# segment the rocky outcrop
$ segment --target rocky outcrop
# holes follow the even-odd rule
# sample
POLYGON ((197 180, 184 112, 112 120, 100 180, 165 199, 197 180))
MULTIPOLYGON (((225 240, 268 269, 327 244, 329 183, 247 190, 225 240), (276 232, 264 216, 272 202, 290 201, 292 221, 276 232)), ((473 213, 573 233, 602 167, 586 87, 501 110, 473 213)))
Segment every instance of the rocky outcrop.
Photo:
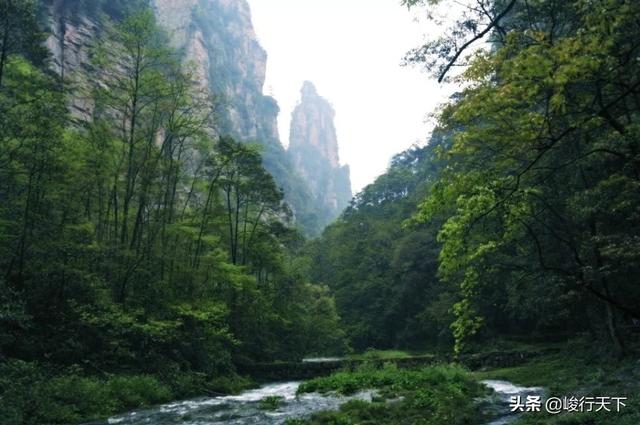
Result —
POLYGON ((252 24, 249 3, 245 0, 152 0, 158 21, 170 34, 175 46, 184 53, 185 59, 196 65, 199 80, 219 102, 220 133, 230 135, 241 141, 258 142, 264 145, 262 153, 264 165, 282 189, 298 223, 307 234, 314 235, 319 233, 322 229, 318 208, 304 179, 300 177, 290 162, 279 139, 277 120, 279 108, 274 98, 262 94, 266 75, 267 54, 259 43, 252 24))
POLYGON ((42 4, 42 12, 49 35, 46 40, 46 45, 51 55, 50 65, 66 84, 74 85, 74 95, 71 99, 71 108, 72 116, 81 120, 88 119, 93 108, 93 100, 86 94, 90 92, 89 83, 91 72, 89 53, 96 37, 101 31, 101 26, 97 11, 86 7, 82 2, 74 2, 67 0, 44 0, 42 4))
POLYGON ((220 103, 220 124, 222 133, 231 135, 241 140, 254 141, 276 145, 280 145, 277 129, 277 117, 279 109, 275 100, 262 92, 266 74, 267 54, 258 42, 252 23, 249 5, 245 0, 152 0, 158 23, 168 31, 175 46, 183 52, 186 60, 195 65, 199 83, 208 88, 211 93, 215 95, 220 103))
POLYGON ((352 196, 349 169, 348 165, 341 166, 338 153, 338 142, 334 122, 335 112, 328 101, 319 96, 314 85, 310 82, 304 82, 301 92, 301 100, 293 112, 292 116, 290 134, 290 142, 288 153, 297 171, 306 181, 322 213, 321 219, 325 225, 338 216, 348 204, 352 196))
MULTIPOLYGON (((195 68, 198 82, 217 98, 221 133, 232 135, 238 139, 278 145, 277 120, 279 109, 275 100, 261 93, 265 79, 267 55, 258 42, 252 25, 249 6, 245 0, 150 0, 160 26, 167 30, 174 45, 195 68)), ((87 1, 67 0, 43 0, 42 5, 49 36, 46 44, 52 54, 52 68, 71 82, 80 86, 91 74, 89 56, 91 47, 104 30, 101 15, 105 13, 116 19, 124 14, 126 6, 98 0, 87 1)), ((87 112, 82 106, 78 105, 80 112, 87 112)))

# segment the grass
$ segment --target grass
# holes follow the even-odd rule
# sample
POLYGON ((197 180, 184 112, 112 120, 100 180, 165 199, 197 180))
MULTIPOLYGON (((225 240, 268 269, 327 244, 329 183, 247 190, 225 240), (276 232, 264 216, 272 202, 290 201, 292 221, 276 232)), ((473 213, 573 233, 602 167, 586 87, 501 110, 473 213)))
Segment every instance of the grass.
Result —
POLYGON ((400 369, 390 363, 382 367, 364 365, 353 371, 342 371, 327 377, 319 378, 303 383, 299 389, 299 393, 310 392, 349 394, 374 388, 376 392, 372 402, 353 400, 344 404, 339 411, 323 412, 313 415, 310 419, 290 421, 289 424, 330 425, 369 424, 374 425, 408 424, 451 425, 480 423, 480 418, 475 408, 474 398, 484 394, 484 389, 473 380, 469 372, 460 366, 450 365, 441 365, 424 367, 417 369, 400 369))
MULTIPOLYGON (((469 372, 460 367, 443 365, 411 370, 401 369, 390 365, 380 368, 366 365, 352 372, 342 371, 328 377, 311 380, 301 386, 300 392, 316 391, 349 394, 372 388, 378 390, 373 402, 355 400, 345 403, 338 412, 322 412, 309 418, 290 421, 288 425, 367 425, 418 424, 431 425, 483 423, 473 399, 483 392, 475 383, 485 379, 501 379, 525 386, 540 386, 546 388, 549 396, 561 397, 629 397, 621 413, 607 412, 565 413, 554 416, 543 412, 523 414, 513 425, 640 425, 640 362, 637 357, 618 358, 612 355, 607 345, 579 339, 565 343, 532 344, 503 341, 499 344, 487 344, 480 353, 519 351, 541 354, 526 363, 518 366, 469 372)), ((355 357, 364 360, 396 359, 412 357, 413 353, 394 350, 371 350, 355 357)))

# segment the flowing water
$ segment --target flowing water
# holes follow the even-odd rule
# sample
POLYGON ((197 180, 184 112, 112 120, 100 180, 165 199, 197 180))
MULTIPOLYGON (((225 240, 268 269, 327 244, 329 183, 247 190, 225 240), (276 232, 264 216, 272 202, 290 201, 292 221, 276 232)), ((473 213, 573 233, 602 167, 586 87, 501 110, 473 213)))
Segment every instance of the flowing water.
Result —
POLYGON ((301 361, 304 363, 316 363, 335 362, 345 360, 345 357, 316 357, 312 358, 306 358, 301 361))
POLYGON ((507 381, 493 380, 486 380, 481 383, 495 391, 493 395, 484 400, 484 412, 495 418, 486 425, 505 425, 513 422, 519 417, 518 413, 511 412, 509 405, 512 396, 521 396, 522 400, 526 400, 527 396, 532 395, 543 396, 545 390, 540 387, 524 387, 516 385, 507 381))
MULTIPOLYGON (((227 425, 247 425, 251 424, 268 425, 283 425, 287 419, 305 417, 322 410, 334 410, 347 401, 355 398, 370 401, 375 392, 371 391, 364 392, 348 397, 333 395, 322 395, 315 393, 296 395, 300 382, 271 383, 270 384, 232 396, 202 398, 166 404, 152 409, 136 411, 113 417, 102 424, 135 425, 210 425, 216 424, 227 425), (276 410, 265 410, 261 408, 261 401, 272 396, 283 397, 276 410)), ((478 408, 483 412, 490 414, 494 419, 486 425, 507 425, 518 417, 509 410, 509 397, 520 395, 524 397, 534 394, 541 395, 542 389, 521 387, 505 381, 495 381, 491 380, 482 382, 494 390, 494 394, 482 400, 478 408)))
POLYGON ((373 391, 362 392, 350 397, 345 397, 333 395, 326 396, 315 393, 295 395, 300 382, 271 383, 262 387, 244 392, 236 396, 230 396, 196 399, 166 404, 154 409, 137 411, 108 419, 108 424, 129 425, 141 425, 145 424, 162 425, 178 424, 183 425, 208 425, 212 424, 241 425, 257 424, 262 425, 280 425, 285 423, 286 419, 303 417, 322 410, 334 410, 347 401, 355 398, 370 401, 373 391), (267 397, 282 397, 279 407, 274 410, 267 410, 261 409, 261 401, 267 397))

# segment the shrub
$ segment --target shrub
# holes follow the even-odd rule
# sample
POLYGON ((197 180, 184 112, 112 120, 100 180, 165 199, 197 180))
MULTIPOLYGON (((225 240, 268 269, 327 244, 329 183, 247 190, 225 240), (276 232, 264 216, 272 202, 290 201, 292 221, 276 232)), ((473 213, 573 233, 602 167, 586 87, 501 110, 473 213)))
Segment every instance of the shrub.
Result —
POLYGON ((83 376, 79 368, 68 368, 63 375, 51 376, 35 363, 13 361, 0 364, 0 424, 69 424, 103 418, 122 411, 171 400, 172 392, 155 378, 150 376, 115 376, 105 379, 89 376, 83 376))
POLYGON ((355 370, 338 372, 328 377, 318 378, 302 384, 298 392, 337 392, 341 394, 351 394, 361 390, 376 389, 379 395, 371 403, 360 400, 353 400, 344 404, 338 412, 324 412, 314 415, 306 424, 351 424, 368 423, 381 425, 421 423, 435 425, 473 424, 481 419, 473 399, 483 393, 482 387, 472 379, 468 371, 457 365, 439 365, 410 370, 406 369, 399 369, 394 365, 388 364, 381 368, 366 365, 355 370))
POLYGON ((108 382, 106 386, 111 399, 115 401, 117 410, 121 411, 159 403, 170 400, 172 395, 170 390, 165 386, 159 383, 157 379, 150 376, 119 376, 111 378, 108 382))
POLYGON ((280 396, 268 396, 264 398, 260 401, 259 409, 263 410, 277 410, 281 405, 284 400, 284 398, 280 396))

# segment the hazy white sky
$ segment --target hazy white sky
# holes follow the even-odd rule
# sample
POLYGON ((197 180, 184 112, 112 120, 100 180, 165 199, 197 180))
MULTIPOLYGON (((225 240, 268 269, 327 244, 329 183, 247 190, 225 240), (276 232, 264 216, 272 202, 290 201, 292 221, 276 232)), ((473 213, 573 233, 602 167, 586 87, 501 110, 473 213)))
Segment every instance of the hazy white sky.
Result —
POLYGON ((288 144, 290 116, 300 95, 300 89, 304 80, 311 80, 316 86, 319 93, 334 105, 341 163, 350 165, 353 189, 357 192, 386 170, 392 156, 417 142, 424 143, 433 124, 425 123, 428 114, 447 98, 451 90, 439 84, 426 73, 413 67, 400 67, 401 59, 408 50, 419 45, 429 30, 426 20, 418 22, 416 12, 410 12, 400 5, 400 0, 249 0, 255 28, 261 43, 268 53, 266 93, 275 97, 281 108, 279 120, 280 137, 284 144, 288 144))

